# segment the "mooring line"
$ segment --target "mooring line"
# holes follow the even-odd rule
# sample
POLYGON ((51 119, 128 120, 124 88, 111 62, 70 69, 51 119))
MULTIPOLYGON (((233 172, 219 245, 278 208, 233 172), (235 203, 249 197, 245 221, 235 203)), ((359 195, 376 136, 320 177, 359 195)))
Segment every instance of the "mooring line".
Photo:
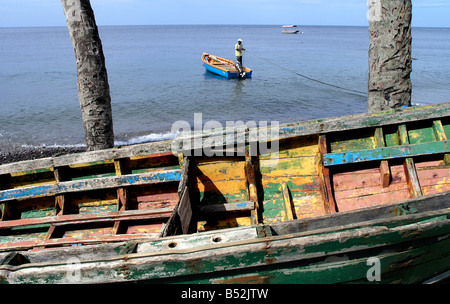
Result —
POLYGON ((335 88, 341 90, 349 91, 350 92, 367 97, 368 95, 367 93, 351 89, 350 89, 336 85, 324 82, 310 77, 284 67, 269 60, 265 58, 259 56, 253 53, 246 51, 248 53, 260 59, 278 67, 285 70, 304 78, 317 83, 335 88))

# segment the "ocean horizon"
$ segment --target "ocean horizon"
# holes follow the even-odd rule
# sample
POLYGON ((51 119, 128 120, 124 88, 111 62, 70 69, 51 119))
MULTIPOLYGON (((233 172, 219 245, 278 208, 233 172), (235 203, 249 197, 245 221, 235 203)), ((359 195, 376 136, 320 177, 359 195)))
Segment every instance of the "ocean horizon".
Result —
MULTIPOLYGON (((203 121, 216 120, 225 125, 225 121, 276 121, 284 123, 361 113, 366 112, 367 96, 356 92, 367 92, 369 35, 367 26, 297 26, 301 33, 294 35, 281 35, 281 25, 178 25, 116 26, 98 26, 105 56, 111 94, 116 143, 122 145, 171 139, 176 135, 171 130, 174 123, 181 120, 193 123, 195 113, 202 113, 203 121), (234 44, 241 37, 245 48, 244 65, 253 69, 253 78, 244 80, 227 80, 206 71, 200 60, 203 52, 234 60, 234 44)), ((29 27, 0 28, 0 141, 0 149, 32 147, 84 146, 84 135, 78 98, 75 59, 67 28, 63 26, 29 27)), ((413 27, 412 55, 413 59, 412 82, 412 105, 425 105, 449 101, 450 28, 431 28, 413 27)))

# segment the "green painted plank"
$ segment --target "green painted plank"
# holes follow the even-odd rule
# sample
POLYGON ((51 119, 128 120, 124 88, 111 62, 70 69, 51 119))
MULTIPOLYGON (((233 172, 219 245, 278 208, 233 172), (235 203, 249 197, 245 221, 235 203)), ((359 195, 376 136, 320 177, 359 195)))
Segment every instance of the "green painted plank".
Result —
POLYGON ((351 152, 324 154, 324 166, 330 166, 369 161, 389 159, 409 157, 441 153, 449 153, 450 149, 447 141, 440 141, 438 142, 424 143, 420 144, 385 147, 374 149, 351 152))
POLYGON ((329 143, 332 152, 334 153, 350 151, 371 149, 376 147, 375 145, 373 133, 371 129, 366 130, 360 130, 352 132, 347 132, 339 135, 341 136, 333 140, 329 143))
POLYGON ((414 129, 408 130, 409 141, 412 144, 424 143, 436 141, 436 138, 432 126, 427 128, 414 129))

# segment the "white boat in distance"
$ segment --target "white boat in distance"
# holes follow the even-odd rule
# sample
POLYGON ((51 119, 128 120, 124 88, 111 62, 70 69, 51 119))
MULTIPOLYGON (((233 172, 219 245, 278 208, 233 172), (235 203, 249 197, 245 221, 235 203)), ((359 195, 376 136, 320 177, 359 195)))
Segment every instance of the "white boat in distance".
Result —
POLYGON ((283 25, 282 28, 283 28, 282 33, 285 34, 296 34, 300 31, 299 30, 295 28, 298 26, 294 25, 283 25))

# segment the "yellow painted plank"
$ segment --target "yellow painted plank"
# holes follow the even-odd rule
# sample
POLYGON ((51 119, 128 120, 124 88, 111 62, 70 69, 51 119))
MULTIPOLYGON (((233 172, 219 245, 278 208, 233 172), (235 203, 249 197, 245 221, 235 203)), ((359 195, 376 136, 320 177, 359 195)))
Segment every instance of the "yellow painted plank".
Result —
POLYGON ((307 157, 291 158, 280 159, 260 160, 260 170, 263 178, 271 177, 284 176, 307 176, 309 175, 318 176, 317 160, 316 156, 307 157))
POLYGON ((36 170, 27 171, 15 172, 11 172, 10 175, 12 177, 16 177, 30 175, 42 173, 49 172, 53 172, 54 170, 54 168, 48 168, 44 169, 36 170))
POLYGON ((297 218, 305 218, 319 216, 327 214, 324 203, 324 199, 321 193, 319 192, 308 196, 294 197, 292 199, 297 218))
POLYGON ((52 184, 56 184, 56 181, 54 180, 40 180, 42 181, 37 181, 31 182, 33 181, 27 182, 16 182, 13 187, 10 188, 15 189, 27 187, 45 185, 52 184))
POLYGON ((211 182, 199 183, 193 188, 197 187, 199 192, 211 191, 225 196, 229 195, 242 198, 243 202, 247 200, 247 191, 246 180, 232 180, 230 181, 221 181, 211 182))
POLYGON ((304 191, 311 191, 311 190, 315 191, 320 189, 320 183, 319 176, 310 175, 304 176, 295 176, 280 176, 263 178, 262 183, 263 187, 267 187, 276 186, 281 190, 281 183, 287 183, 291 192, 304 191))
POLYGON ((214 220, 207 222, 209 221, 198 221, 197 226, 197 230, 199 231, 203 231, 220 229, 231 228, 235 227, 248 226, 252 225, 251 218, 247 216, 245 217, 238 217, 226 219, 214 220))
POLYGON ((289 158, 307 156, 313 156, 317 154, 319 150, 317 135, 312 136, 308 136, 300 139, 300 143, 298 138, 294 139, 281 140, 279 144, 279 149, 278 153, 274 153, 261 155, 258 157, 262 160, 265 160, 276 157, 281 158, 289 158))
POLYGON ((199 164, 197 167, 197 182, 199 182, 208 180, 213 181, 222 181, 240 179, 245 179, 245 160, 240 162, 220 162, 199 164))
POLYGON ((71 168, 83 168, 97 166, 112 164, 114 164, 114 160, 112 159, 108 160, 107 160, 92 162, 82 163, 76 164, 72 164, 68 166, 71 168))
POLYGON ((117 205, 118 201, 118 199, 112 199, 108 200, 100 200, 84 202, 78 203, 79 207, 98 207, 108 205, 117 205))

